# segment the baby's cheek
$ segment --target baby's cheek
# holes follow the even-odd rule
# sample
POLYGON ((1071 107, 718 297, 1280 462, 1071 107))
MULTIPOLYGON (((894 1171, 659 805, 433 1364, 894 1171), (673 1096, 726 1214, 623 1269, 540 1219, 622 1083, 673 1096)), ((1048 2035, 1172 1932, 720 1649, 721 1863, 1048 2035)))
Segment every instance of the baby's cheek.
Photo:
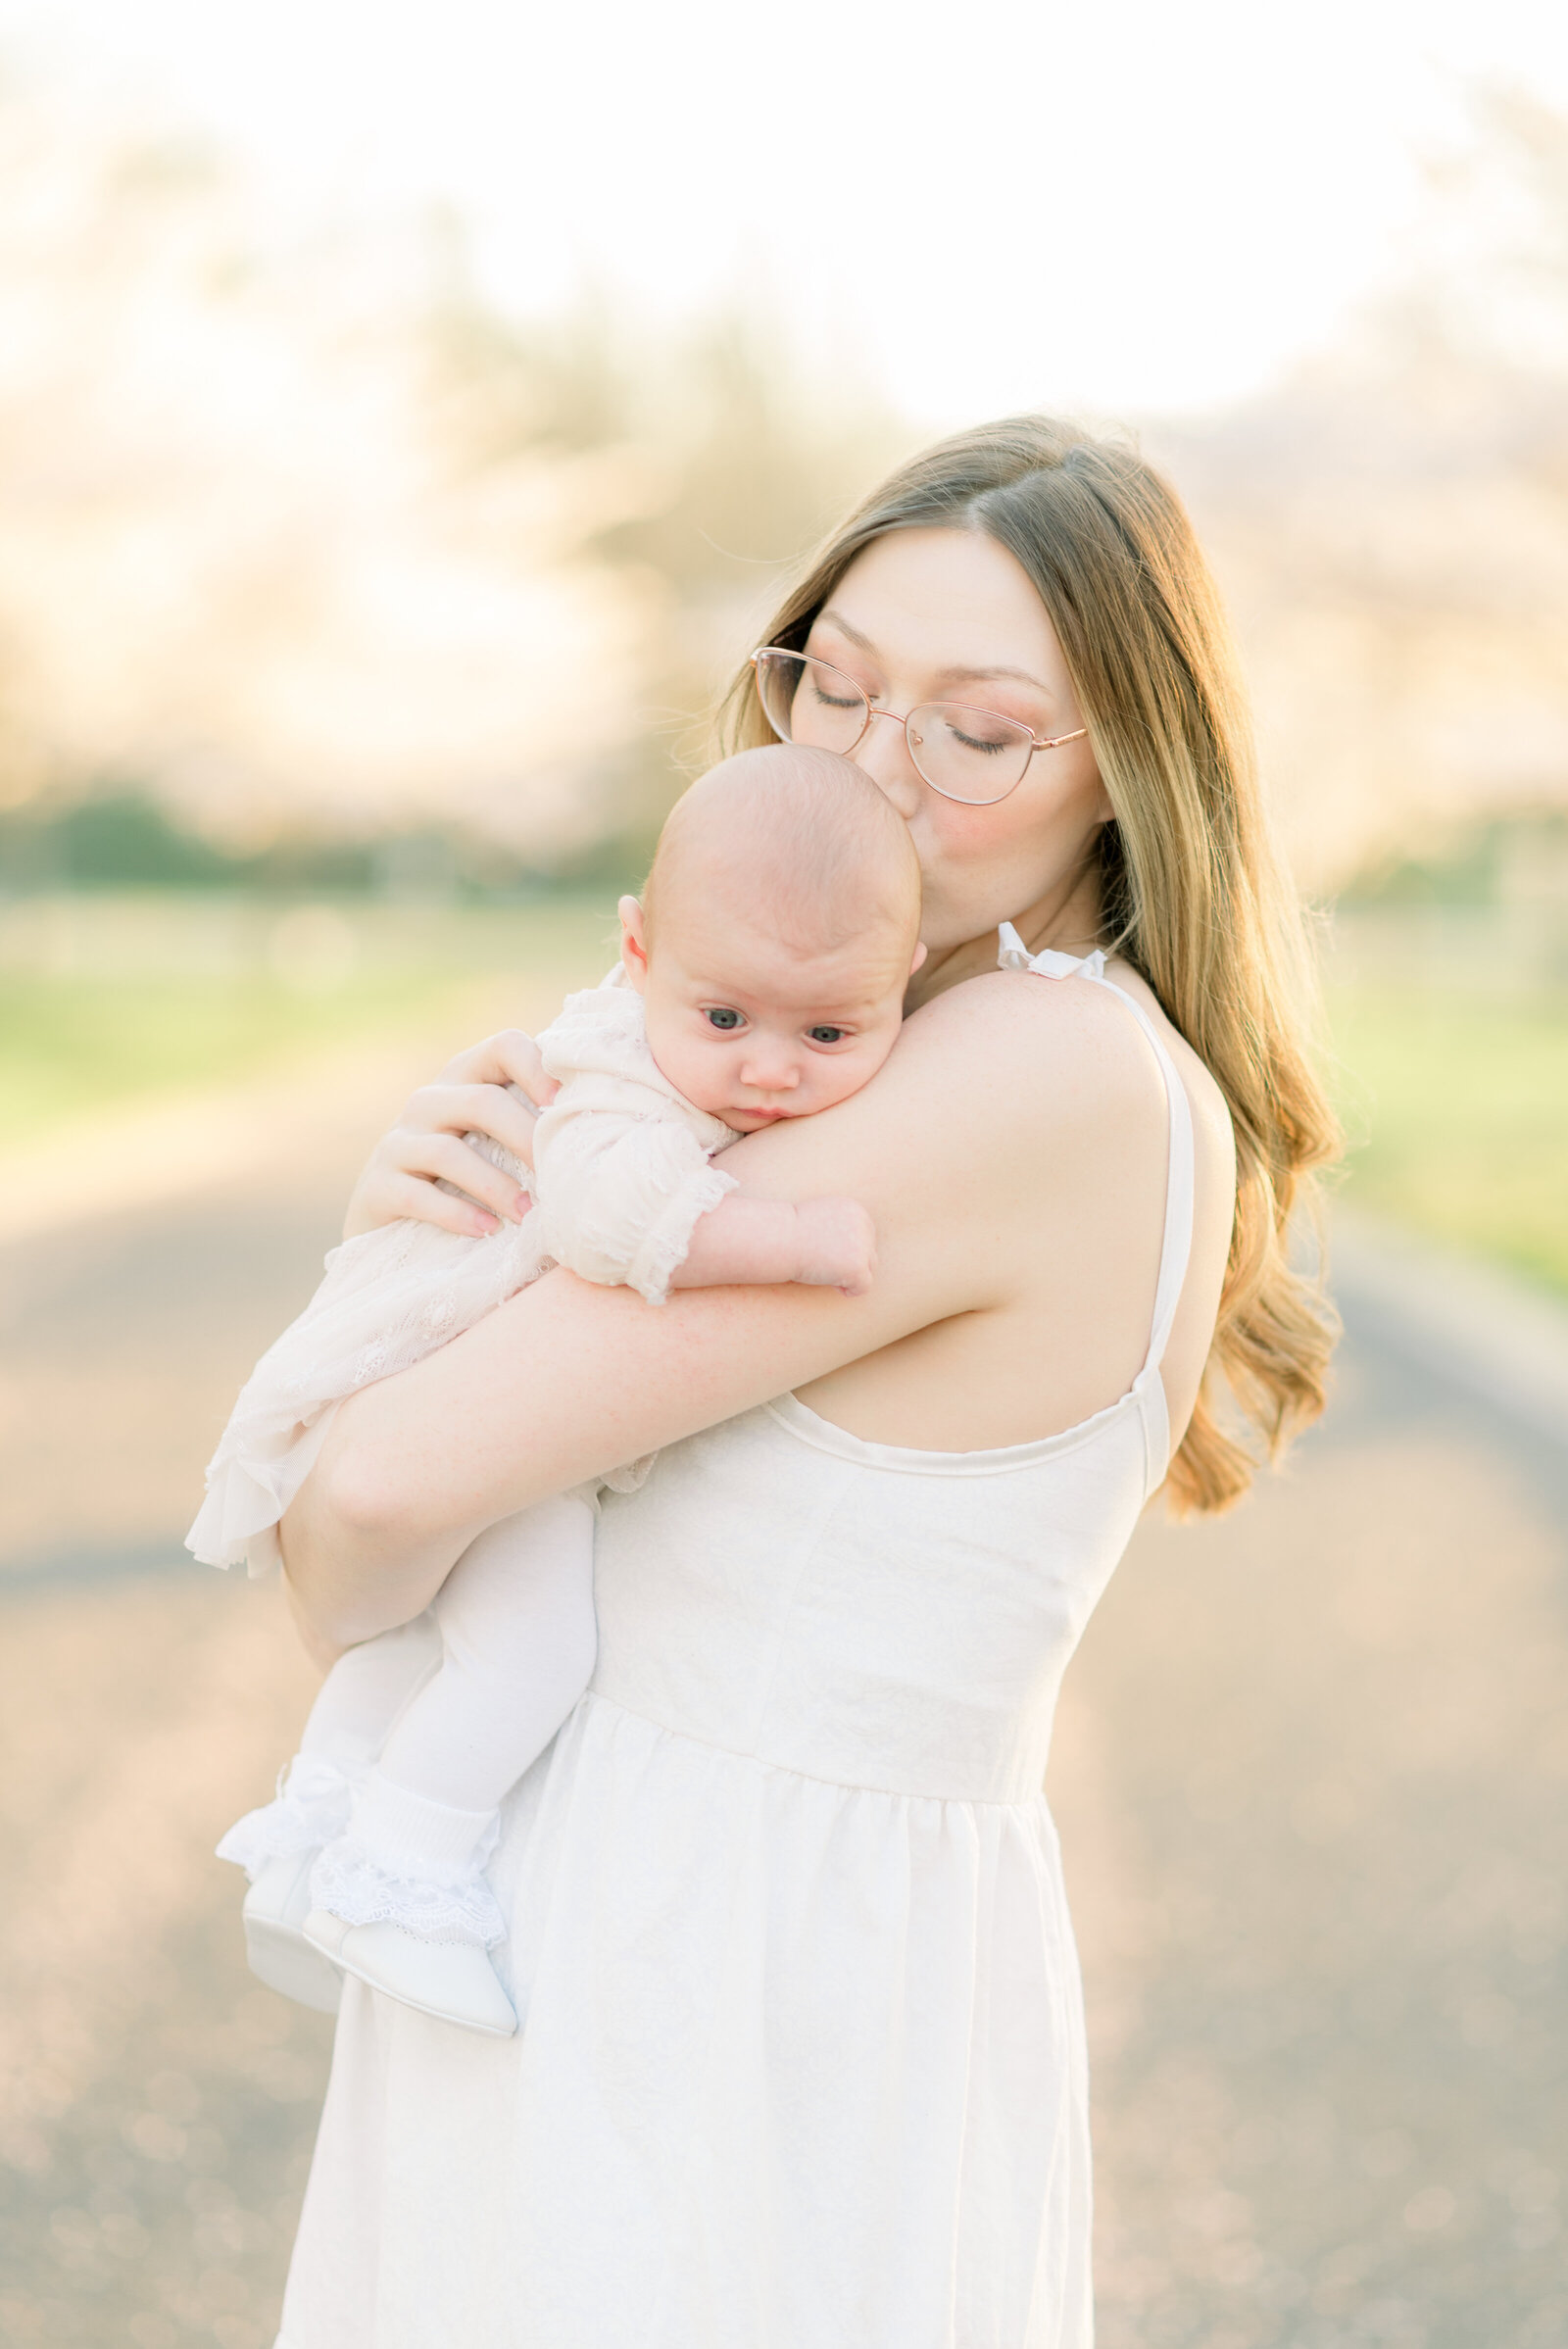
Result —
POLYGON ((825 1108, 850 1098, 869 1082, 884 1062, 892 1043, 885 1047, 838 1059, 828 1064, 831 1073, 828 1089, 822 1094, 818 1105, 825 1108))

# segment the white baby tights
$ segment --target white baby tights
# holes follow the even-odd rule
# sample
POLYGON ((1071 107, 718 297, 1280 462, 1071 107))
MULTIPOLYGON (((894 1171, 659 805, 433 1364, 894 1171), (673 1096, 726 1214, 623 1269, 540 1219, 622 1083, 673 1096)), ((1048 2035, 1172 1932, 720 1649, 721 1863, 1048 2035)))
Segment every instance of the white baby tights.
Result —
POLYGON ((588 1683, 597 1650, 592 1591, 593 1511, 578 1495, 564 1495, 504 1520, 477 1538, 459 1561, 425 1616, 348 1651, 329 1672, 307 1725, 296 1772, 326 1766, 362 1783, 348 1831, 327 1843, 312 1877, 315 1903, 355 1924, 386 1917, 434 1938, 498 1939, 504 1928, 479 1872, 496 1833, 498 1803, 557 1732, 588 1683))

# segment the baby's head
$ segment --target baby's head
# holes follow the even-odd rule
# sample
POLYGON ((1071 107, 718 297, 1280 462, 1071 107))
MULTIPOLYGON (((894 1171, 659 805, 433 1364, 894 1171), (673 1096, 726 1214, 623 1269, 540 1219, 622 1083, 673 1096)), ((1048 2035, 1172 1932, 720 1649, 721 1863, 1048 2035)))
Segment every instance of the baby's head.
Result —
POLYGON ((919 962, 920 870, 907 829, 877 786, 851 761, 822 750, 780 744, 743 752, 716 766, 682 796, 663 827, 642 902, 622 899, 622 963, 645 1000, 649 1045, 661 1071, 688 1100, 742 1132, 828 1107, 858 1090, 883 1063, 899 1033, 906 986, 919 962))

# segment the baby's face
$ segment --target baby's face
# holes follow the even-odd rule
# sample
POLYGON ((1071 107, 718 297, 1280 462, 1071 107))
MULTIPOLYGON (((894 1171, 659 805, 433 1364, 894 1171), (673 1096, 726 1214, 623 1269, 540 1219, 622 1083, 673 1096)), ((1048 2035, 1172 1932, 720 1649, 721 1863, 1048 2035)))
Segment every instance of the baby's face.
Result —
POLYGON ((646 954, 639 907, 623 902, 623 961, 633 985, 644 995, 649 1045, 661 1072, 690 1101, 741 1133, 817 1112, 853 1095, 881 1067, 899 1034, 910 961, 890 932, 813 955, 795 951, 755 919, 731 929, 713 915, 664 923, 646 954))

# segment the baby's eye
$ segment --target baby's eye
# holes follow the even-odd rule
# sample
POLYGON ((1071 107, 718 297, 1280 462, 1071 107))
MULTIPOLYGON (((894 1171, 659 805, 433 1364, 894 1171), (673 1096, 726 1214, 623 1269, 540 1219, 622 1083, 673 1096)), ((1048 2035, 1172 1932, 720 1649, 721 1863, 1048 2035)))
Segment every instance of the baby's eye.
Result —
POLYGON ((837 1043, 845 1038, 847 1031, 841 1027, 822 1025, 812 1027, 808 1030, 808 1039, 814 1043, 829 1045, 837 1043))
POLYGON ((735 1008, 719 1006, 705 1008, 704 1016, 714 1028, 727 1032, 737 1030, 744 1024, 743 1016, 735 1008))

